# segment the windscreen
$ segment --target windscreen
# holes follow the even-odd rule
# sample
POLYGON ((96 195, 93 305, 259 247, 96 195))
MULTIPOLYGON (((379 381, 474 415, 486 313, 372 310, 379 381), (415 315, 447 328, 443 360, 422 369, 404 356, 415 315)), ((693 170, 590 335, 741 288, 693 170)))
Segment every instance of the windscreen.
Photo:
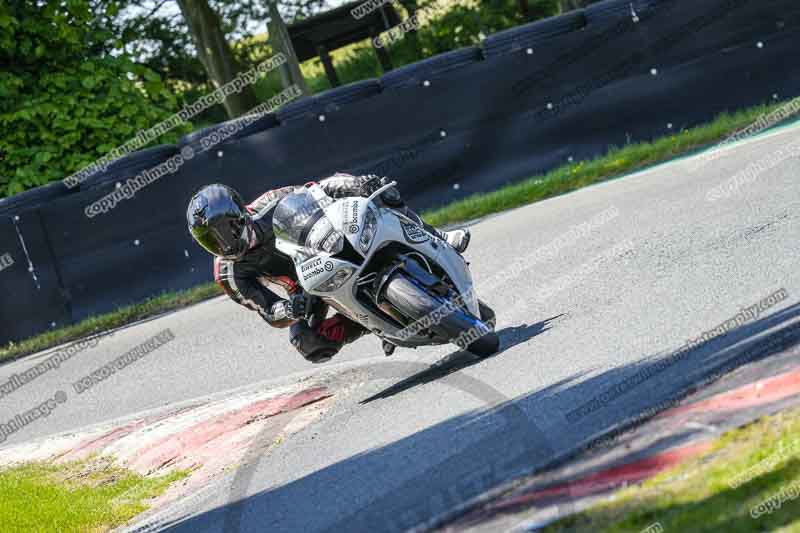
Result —
POLYGON ((325 214, 324 207, 334 201, 328 196, 316 197, 312 192, 305 188, 301 188, 282 199, 278 205, 273 215, 274 232, 277 237, 313 252, 321 251, 336 253, 341 250, 342 242, 342 235, 334 229, 332 222, 325 214))
POLYGON ((273 215, 273 223, 276 236, 293 244, 305 247, 305 242, 314 224, 324 217, 325 213, 319 200, 315 199, 311 192, 303 187, 288 195, 280 201, 273 215))

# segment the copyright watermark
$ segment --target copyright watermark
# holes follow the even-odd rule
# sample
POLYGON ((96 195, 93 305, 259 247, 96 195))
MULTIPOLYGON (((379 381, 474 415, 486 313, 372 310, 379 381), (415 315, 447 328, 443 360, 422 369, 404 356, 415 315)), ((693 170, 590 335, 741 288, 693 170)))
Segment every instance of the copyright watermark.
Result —
POLYGON ((5 253, 2 255, 0 255, 0 271, 4 270, 9 267, 13 265, 14 263, 13 257, 9 253, 5 253))
POLYGON ((191 118, 199 114, 212 106, 223 102, 227 96, 240 92, 243 88, 256 82, 261 74, 265 74, 285 63, 286 59, 285 54, 279 53, 249 70, 238 74, 234 79, 182 109, 176 114, 147 130, 140 131, 135 137, 119 147, 113 149, 102 157, 74 174, 64 179, 63 183, 68 187, 75 187, 98 172, 106 170, 108 166, 118 159, 147 145, 154 140, 175 128, 184 124, 191 118))
POLYGON ((62 391, 57 391, 53 397, 48 399, 32 409, 16 415, 5 423, 0 423, 0 443, 4 442, 12 435, 38 419, 48 417, 51 413, 57 409, 58 405, 66 402, 68 396, 62 391))

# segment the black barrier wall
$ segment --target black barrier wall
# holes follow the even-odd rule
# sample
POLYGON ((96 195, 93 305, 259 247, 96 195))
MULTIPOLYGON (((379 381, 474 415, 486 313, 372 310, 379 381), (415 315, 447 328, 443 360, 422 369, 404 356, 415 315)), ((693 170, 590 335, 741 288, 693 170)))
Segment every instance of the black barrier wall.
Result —
POLYGON ((337 171, 384 174, 396 179, 411 204, 419 208, 438 206, 471 193, 484 192, 574 160, 595 157, 611 147, 661 136, 710 120, 720 112, 800 95, 800 67, 796 60, 800 39, 800 4, 795 0, 615 0, 490 36, 479 46, 454 51, 388 72, 382 79, 363 81, 289 103, 276 113, 265 116, 207 152, 200 152, 200 138, 222 126, 186 136, 177 146, 162 146, 131 154, 72 190, 56 183, 0 202, 0 259, 8 252, 14 263, 0 269, 0 343, 15 340, 169 290, 183 289, 211 279, 211 259, 188 237, 183 214, 190 195, 205 183, 222 182, 236 187, 249 199, 270 188, 317 179, 337 171), (163 176, 106 212, 88 218, 84 208, 112 191, 118 184, 190 147, 196 153, 174 173, 163 176))

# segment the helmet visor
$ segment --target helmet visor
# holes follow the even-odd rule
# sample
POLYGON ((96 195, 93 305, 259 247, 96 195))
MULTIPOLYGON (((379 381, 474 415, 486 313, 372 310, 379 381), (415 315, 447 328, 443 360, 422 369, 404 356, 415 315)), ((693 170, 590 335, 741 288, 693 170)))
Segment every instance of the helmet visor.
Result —
POLYGON ((201 246, 214 255, 227 259, 240 259, 247 250, 249 245, 249 236, 244 218, 236 220, 224 218, 206 226, 192 227, 191 232, 194 238, 201 246))

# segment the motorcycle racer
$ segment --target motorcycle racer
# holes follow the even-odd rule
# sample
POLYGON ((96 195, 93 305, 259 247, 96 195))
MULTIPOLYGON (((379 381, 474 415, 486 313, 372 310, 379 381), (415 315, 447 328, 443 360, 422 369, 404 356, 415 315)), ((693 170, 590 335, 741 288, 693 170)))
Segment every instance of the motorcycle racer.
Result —
MULTIPOLYGON (((293 185, 268 191, 246 206, 237 191, 225 185, 213 184, 204 187, 191 198, 187 210, 187 221, 190 232, 194 240, 214 256, 214 279, 231 299, 257 312, 271 327, 290 328, 290 343, 308 360, 316 364, 328 361, 345 345, 355 341, 368 331, 340 313, 325 319, 328 310, 323 301, 307 296, 298 283, 293 262, 276 248, 271 217, 280 200, 296 189, 293 185), (281 287, 286 293, 288 298, 280 298, 269 286, 281 287), (312 314, 322 319, 311 325, 307 319, 312 314)), ((368 197, 389 181, 374 175, 356 176, 338 173, 319 181, 319 185, 330 198, 357 196, 368 197)), ((385 204, 424 226, 426 230, 449 243, 458 253, 463 253, 469 244, 470 234, 468 230, 443 232, 427 224, 405 204, 396 188, 392 187, 381 193, 380 199, 385 204)), ((389 355, 394 349, 393 345, 384 342, 384 351, 389 355)))

